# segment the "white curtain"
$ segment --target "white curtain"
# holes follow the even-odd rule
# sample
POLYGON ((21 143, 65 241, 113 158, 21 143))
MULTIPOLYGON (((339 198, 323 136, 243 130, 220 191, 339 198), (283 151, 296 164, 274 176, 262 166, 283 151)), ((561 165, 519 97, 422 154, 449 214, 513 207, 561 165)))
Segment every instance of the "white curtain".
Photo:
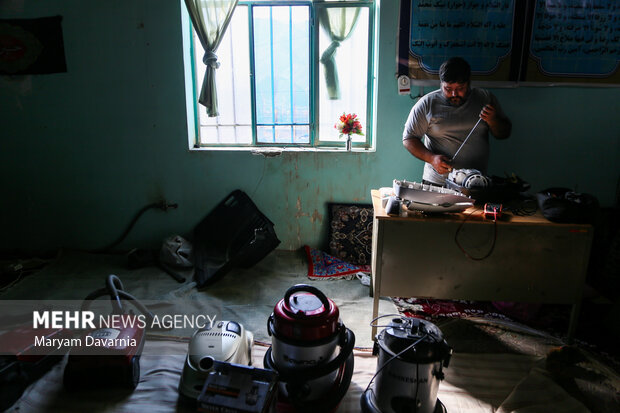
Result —
POLYGON ((340 98, 340 92, 338 74, 335 61, 335 54, 341 42, 345 41, 352 33, 359 16, 361 9, 356 7, 351 7, 347 8, 321 8, 320 19, 321 26, 325 29, 332 42, 322 54, 320 60, 324 66, 326 83, 329 99, 336 100, 340 98))
POLYGON ((206 70, 199 99, 200 103, 205 106, 208 116, 213 117, 218 115, 217 95, 215 77, 215 71, 219 66, 217 59, 216 51, 230 21, 238 0, 184 0, 195 30, 205 52, 203 62, 206 66, 206 70))

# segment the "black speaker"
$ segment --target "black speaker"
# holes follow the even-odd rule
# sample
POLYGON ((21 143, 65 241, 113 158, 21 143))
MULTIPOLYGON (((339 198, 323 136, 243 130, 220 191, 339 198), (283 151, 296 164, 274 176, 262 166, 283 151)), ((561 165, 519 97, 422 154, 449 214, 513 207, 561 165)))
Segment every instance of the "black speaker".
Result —
POLYGON ((240 190, 235 190, 224 199, 194 228, 194 254, 195 280, 198 288, 202 288, 219 279, 234 267, 249 268, 258 262, 281 243, 274 230, 274 225, 257 207, 247 194, 240 190))

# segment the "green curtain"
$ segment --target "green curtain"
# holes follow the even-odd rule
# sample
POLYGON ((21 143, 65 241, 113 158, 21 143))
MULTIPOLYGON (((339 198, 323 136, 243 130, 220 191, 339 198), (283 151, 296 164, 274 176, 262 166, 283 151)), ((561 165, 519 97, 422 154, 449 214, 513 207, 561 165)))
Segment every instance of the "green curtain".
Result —
POLYGON ((203 62, 206 66, 206 70, 199 99, 199 103, 205 106, 209 117, 218 116, 218 110, 217 95, 215 77, 215 71, 219 66, 217 59, 216 51, 230 21, 238 0, 185 0, 185 4, 189 13, 192 23, 204 50, 203 62))
POLYGON ((350 37, 357 22, 361 9, 357 7, 339 8, 329 8, 325 7, 320 9, 320 23, 329 36, 332 42, 322 54, 320 61, 324 66, 326 83, 329 99, 334 100, 340 99, 340 92, 338 74, 335 59, 335 54, 341 43, 350 37))

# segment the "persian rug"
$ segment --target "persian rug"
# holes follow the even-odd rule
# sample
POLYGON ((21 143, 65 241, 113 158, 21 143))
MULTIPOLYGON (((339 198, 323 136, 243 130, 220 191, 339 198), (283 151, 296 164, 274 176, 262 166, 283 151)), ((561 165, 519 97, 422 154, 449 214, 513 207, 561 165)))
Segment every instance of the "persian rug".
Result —
POLYGON ((329 253, 335 257, 351 264, 360 265, 370 265, 371 259, 373 209, 371 204, 343 204, 331 203, 328 205, 329 215, 329 253))
POLYGON ((397 307, 400 313, 410 317, 422 318, 434 322, 443 319, 477 317, 519 322, 555 334, 564 334, 569 323, 570 306, 546 304, 541 306, 524 303, 499 302, 418 298, 392 297, 392 300, 397 307))
POLYGON ((502 313, 489 302, 479 302, 463 300, 446 300, 419 298, 411 298, 393 297, 392 299, 400 312, 409 317, 423 318, 429 321, 435 322, 443 318, 457 318, 478 317, 497 318, 512 321, 511 318, 502 313))
POLYGON ((339 259, 321 251, 308 246, 304 246, 308 262, 308 278, 313 279, 353 279, 358 272, 366 273, 370 272, 370 265, 354 265, 339 259))
POLYGON ((558 337, 565 335, 569 323, 570 305, 546 304, 538 306, 525 303, 495 302, 484 301, 448 300, 425 298, 414 298, 392 297, 392 300, 397 307, 400 313, 410 317, 422 318, 435 323, 445 319, 458 318, 465 319, 473 317, 519 323, 545 332, 558 337))

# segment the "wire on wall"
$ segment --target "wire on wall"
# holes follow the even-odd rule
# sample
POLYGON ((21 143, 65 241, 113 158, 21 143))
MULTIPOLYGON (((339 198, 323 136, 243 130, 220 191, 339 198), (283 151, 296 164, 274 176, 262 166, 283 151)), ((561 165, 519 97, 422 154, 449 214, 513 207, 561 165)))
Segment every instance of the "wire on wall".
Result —
POLYGON ((413 100, 419 99, 423 97, 425 95, 424 91, 424 87, 419 85, 418 92, 417 96, 414 96, 410 95, 410 98, 413 100))
POLYGON ((253 191, 252 192, 252 197, 254 197, 257 191, 261 184, 265 174, 266 164, 267 160, 267 156, 264 156, 263 154, 263 165, 261 175, 257 182, 253 191))

